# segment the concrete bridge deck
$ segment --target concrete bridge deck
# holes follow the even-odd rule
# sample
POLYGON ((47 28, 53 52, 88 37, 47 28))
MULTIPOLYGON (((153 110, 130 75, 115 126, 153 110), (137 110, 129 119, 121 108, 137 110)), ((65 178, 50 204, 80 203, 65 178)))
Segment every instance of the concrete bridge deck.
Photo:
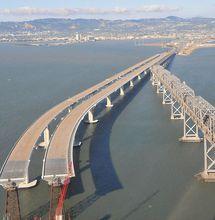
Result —
MULTIPOLYGON (((155 64, 159 64, 164 58, 166 60, 169 54, 162 54, 144 65, 129 73, 125 73, 124 75, 121 75, 119 79, 108 87, 104 88, 99 92, 81 104, 72 111, 63 121, 56 130, 52 139, 51 140, 44 162, 43 173, 43 178, 48 181, 52 181, 54 177, 59 177, 62 181, 66 176, 70 175, 71 177, 75 176, 75 173, 73 165, 73 153, 72 153, 76 131, 80 123, 83 119, 86 114, 95 106, 100 102, 107 98, 113 93, 123 88, 124 85, 132 81, 139 76, 145 71, 155 64)), ((110 97, 108 102, 111 102, 110 97)))
MULTIPOLYGON (((68 111, 68 120, 72 118, 74 119, 74 124, 78 125, 81 117, 77 109, 82 110, 82 113, 86 114, 87 106, 88 104, 90 109, 94 104, 98 103, 96 99, 105 98, 124 83, 126 83, 146 69, 156 64, 162 63, 174 54, 174 52, 166 52, 162 54, 158 54, 143 61, 115 75, 92 87, 64 101, 51 109, 44 114, 37 120, 23 133, 10 152, 0 172, 0 184, 4 186, 8 183, 8 180, 15 182, 18 187, 29 187, 35 184, 29 177, 29 168, 33 149, 39 146, 42 146, 46 148, 50 145, 47 155, 47 159, 44 168, 44 175, 50 175, 50 159, 55 158, 65 158, 65 152, 62 156, 62 151, 58 149, 55 156, 52 149, 56 149, 52 143, 57 144, 63 141, 59 138, 62 137, 58 129, 52 140, 51 145, 50 141, 49 125, 64 111, 68 111), (43 136, 43 142, 39 141, 43 136), (93 100, 89 98, 93 96, 93 100), (58 142, 56 139, 57 136, 58 142)), ((67 136, 74 133, 76 127, 68 126, 63 120, 62 127, 68 127, 68 130, 63 130, 68 133, 67 136), (69 130, 70 127, 73 130, 69 130)), ((69 138, 64 142, 67 150, 69 148, 69 138)), ((67 153, 67 163, 68 161, 68 151, 67 153)), ((75 175, 73 170, 71 175, 75 175)), ((70 159, 72 163, 72 158, 70 158, 70 159)))

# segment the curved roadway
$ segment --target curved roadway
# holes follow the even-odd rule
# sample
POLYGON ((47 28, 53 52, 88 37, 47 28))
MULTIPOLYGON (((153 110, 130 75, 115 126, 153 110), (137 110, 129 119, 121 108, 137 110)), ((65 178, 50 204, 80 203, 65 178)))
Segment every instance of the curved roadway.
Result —
POLYGON ((68 171, 68 162, 73 160, 68 155, 73 152, 68 153, 70 142, 70 135, 72 135, 72 144, 74 140, 73 136, 80 122, 80 121, 90 108, 109 95, 132 79, 146 69, 159 62, 168 58, 172 53, 165 53, 151 57, 115 75, 92 87, 62 102, 48 111, 35 121, 22 135, 13 147, 1 169, 0 174, 0 184, 4 186, 7 184, 8 180, 14 181, 19 187, 19 184, 27 184, 32 180, 29 180, 29 173, 28 173, 31 157, 33 150, 38 144, 37 142, 44 131, 55 118, 66 109, 69 109, 73 105, 77 103, 77 105, 60 125, 53 137, 47 152, 44 165, 44 175, 60 175, 60 173, 64 175, 69 173, 72 177, 74 174, 73 166, 71 172, 68 171), (56 160, 57 158, 62 160, 59 165, 60 169, 52 173, 51 163, 53 165, 52 159, 56 160), (66 127, 63 133, 60 131, 62 127, 66 127), (67 121, 71 122, 72 119, 72 123, 68 126, 67 121), (54 146, 62 146, 58 149, 54 146), (60 172, 64 169, 63 173, 60 172), (62 163, 62 168, 60 165, 62 163))
POLYGON ((151 59, 145 62, 145 64, 140 66, 133 71, 129 72, 123 71, 120 76, 115 82, 108 86, 103 88, 97 93, 72 110, 70 114, 61 122, 59 126, 56 130, 52 138, 44 161, 43 170, 43 179, 47 180, 48 182, 52 181, 54 177, 59 177, 63 181, 65 177, 69 175, 71 177, 75 176, 75 173, 73 165, 73 148, 75 136, 78 127, 81 122, 87 113, 95 106, 110 95, 115 92, 121 88, 126 84, 147 70, 152 66, 156 64, 160 64, 164 60, 168 59, 173 53, 163 53, 163 54, 155 56, 151 59))

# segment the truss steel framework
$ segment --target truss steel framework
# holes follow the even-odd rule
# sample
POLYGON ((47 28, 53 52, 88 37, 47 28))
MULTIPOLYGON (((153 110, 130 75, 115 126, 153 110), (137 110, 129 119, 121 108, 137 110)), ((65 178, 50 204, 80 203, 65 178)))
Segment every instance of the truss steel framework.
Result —
POLYGON ((151 68, 152 79, 152 85, 157 86, 157 93, 163 92, 163 104, 171 104, 171 119, 183 119, 184 123, 184 135, 181 139, 182 141, 197 142, 202 141, 199 137, 199 130, 201 130, 204 136, 204 170, 201 174, 201 178, 202 178, 206 181, 211 181, 215 182, 215 107, 208 102, 200 96, 196 96, 194 91, 184 82, 183 82, 176 76, 172 74, 162 66, 156 65, 151 68))

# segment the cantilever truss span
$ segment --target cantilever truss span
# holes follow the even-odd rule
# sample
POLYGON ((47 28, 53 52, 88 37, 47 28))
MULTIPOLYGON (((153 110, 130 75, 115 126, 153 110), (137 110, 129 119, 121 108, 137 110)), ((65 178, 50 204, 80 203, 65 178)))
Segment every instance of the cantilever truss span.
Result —
POLYGON ((141 80, 142 76, 148 73, 150 68, 154 65, 168 65, 175 53, 174 51, 170 51, 158 54, 138 63, 92 87, 68 99, 54 107, 45 113, 28 128, 19 139, 13 147, 1 169, 0 174, 0 183, 3 187, 7 187, 11 182, 20 188, 30 187, 35 185, 36 181, 31 174, 32 162, 31 164, 33 150, 34 151, 41 147, 46 148, 46 153, 43 162, 42 178, 49 182, 55 177, 59 178, 62 183, 65 178, 75 176, 75 173, 73 163, 73 149, 75 136, 78 126, 85 116, 88 115, 88 123, 94 123, 98 121, 93 119, 93 108, 99 103, 104 100, 108 101, 106 107, 110 108, 112 106, 111 99, 111 94, 119 91, 120 95, 124 95, 124 87, 127 83, 131 87, 135 86, 135 80, 141 80))
POLYGON ((202 140, 199 136, 199 128, 204 135, 204 171, 200 173, 200 177, 206 181, 215 182, 215 107, 213 106, 200 96, 196 96, 194 91, 177 77, 164 68, 160 65, 157 65, 151 68, 152 78, 152 85, 156 86, 157 93, 163 93, 163 104, 171 104, 171 119, 182 119, 184 122, 184 136, 179 140, 187 142, 199 142, 202 140))

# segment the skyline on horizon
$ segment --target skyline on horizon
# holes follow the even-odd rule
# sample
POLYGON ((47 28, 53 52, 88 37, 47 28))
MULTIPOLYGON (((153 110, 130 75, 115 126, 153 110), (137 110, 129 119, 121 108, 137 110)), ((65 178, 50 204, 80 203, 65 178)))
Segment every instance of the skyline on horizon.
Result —
POLYGON ((128 0, 111 0, 107 2, 102 2, 98 0, 87 0, 79 1, 75 0, 72 2, 69 0, 63 0, 60 2, 57 0, 46 0, 46 2, 39 0, 35 1, 31 0, 3 0, 0 4, 0 21, 19 21, 46 18, 70 18, 75 19, 75 18, 98 19, 109 19, 113 20, 120 19, 130 19, 153 18, 161 18, 171 16, 175 16, 187 18, 190 17, 214 17, 215 11, 215 4, 213 0, 205 0, 204 4, 197 2, 194 0, 181 0, 178 4, 176 1, 164 0, 154 0, 152 1, 148 0, 144 1, 144 5, 140 0, 133 0, 132 2, 128 0))

